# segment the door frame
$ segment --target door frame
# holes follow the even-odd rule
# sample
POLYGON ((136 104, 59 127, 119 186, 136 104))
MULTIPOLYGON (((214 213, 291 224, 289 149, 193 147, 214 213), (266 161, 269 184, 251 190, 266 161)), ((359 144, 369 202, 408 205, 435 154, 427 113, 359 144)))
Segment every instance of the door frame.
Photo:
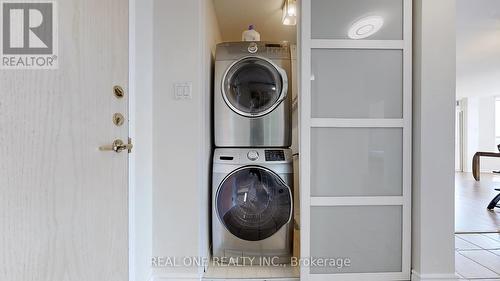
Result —
POLYGON ((458 100, 456 107, 455 127, 456 133, 455 131, 456 136, 455 143, 455 164, 458 164, 458 167, 454 167, 456 172, 464 172, 466 166, 464 160, 465 151, 464 150, 464 139, 465 141, 464 132, 464 117, 465 113, 462 104, 463 104, 462 100, 458 100))
POLYGON ((403 210, 402 243, 402 272, 376 273, 317 274, 310 274, 309 267, 301 266, 300 271, 301 280, 313 281, 320 280, 364 280, 368 281, 383 280, 409 280, 411 272, 411 218, 412 150, 412 14, 412 0, 403 0, 403 40, 335 40, 311 39, 311 0, 299 0, 298 41, 299 55, 299 81, 300 85, 299 106, 300 172, 301 237, 301 259, 311 258, 310 244, 311 230, 310 208, 316 206, 330 206, 383 205, 402 206, 403 210), (403 119, 357 119, 311 118, 311 53, 312 49, 387 49, 403 51, 403 119), (334 128, 337 127, 354 127, 403 128, 403 196, 375 197, 311 197, 310 183, 311 179, 311 154, 311 128, 334 128))
POLYGON ((128 0, 129 6, 129 116, 129 136, 135 146, 129 156, 129 246, 129 281, 137 281, 148 280, 152 278, 153 270, 151 266, 152 250, 152 145, 152 128, 153 82, 152 78, 153 70, 153 56, 154 0, 128 0))

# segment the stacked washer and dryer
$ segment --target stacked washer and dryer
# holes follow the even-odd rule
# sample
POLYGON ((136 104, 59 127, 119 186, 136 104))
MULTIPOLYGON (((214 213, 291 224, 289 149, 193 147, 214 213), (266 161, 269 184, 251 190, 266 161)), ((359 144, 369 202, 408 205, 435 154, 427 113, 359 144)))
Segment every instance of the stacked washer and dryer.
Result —
POLYGON ((292 252, 293 164, 292 153, 289 148, 292 142, 291 121, 291 106, 292 100, 290 86, 291 59, 289 45, 285 43, 253 42, 230 42, 217 45, 215 61, 214 108, 215 149, 213 163, 212 224, 213 256, 219 258, 257 258, 262 261, 262 257, 273 262, 286 263, 290 262, 292 252))

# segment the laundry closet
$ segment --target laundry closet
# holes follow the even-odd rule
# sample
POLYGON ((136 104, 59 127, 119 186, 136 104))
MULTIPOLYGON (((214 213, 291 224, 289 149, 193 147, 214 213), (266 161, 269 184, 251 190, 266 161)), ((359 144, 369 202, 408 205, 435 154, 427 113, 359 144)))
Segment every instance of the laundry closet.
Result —
POLYGON ((213 4, 222 42, 210 47, 214 51, 212 108, 214 145, 212 168, 211 203, 211 229, 209 241, 211 260, 204 275, 204 280, 217 280, 225 277, 242 278, 268 278, 272 277, 299 278, 299 268, 291 265, 292 255, 299 259, 299 195, 298 174, 294 173, 298 168, 298 139, 297 126, 293 127, 292 119, 298 120, 297 100, 296 61, 296 1, 270 1, 264 2, 215 0, 213 4))
POLYGON ((153 131, 162 130, 170 146, 159 146, 164 138, 156 137, 159 149, 155 162, 153 213, 153 256, 198 256, 206 260, 202 265, 189 268, 160 266, 153 273, 168 280, 198 276, 204 280, 408 280, 410 275, 411 175, 411 0, 312 0, 308 1, 262 0, 209 0, 184 2, 175 6, 177 13, 171 12, 173 4, 158 1, 155 13, 163 15, 154 23, 165 28, 156 31, 155 92, 160 123, 155 123, 153 131), (172 34, 178 36, 178 42, 170 41, 172 34), (173 95, 165 94, 174 84, 173 95), (190 21, 187 14, 200 16, 190 21))

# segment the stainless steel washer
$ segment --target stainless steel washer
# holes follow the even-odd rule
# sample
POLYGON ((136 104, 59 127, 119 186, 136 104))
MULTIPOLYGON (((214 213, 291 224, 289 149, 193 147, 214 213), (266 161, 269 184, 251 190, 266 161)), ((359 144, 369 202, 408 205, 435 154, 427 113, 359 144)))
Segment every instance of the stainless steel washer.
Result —
POLYGON ((257 258, 254 262, 267 258, 267 260, 276 263, 290 263, 292 244, 292 214, 293 202, 292 197, 293 171, 291 149, 282 149, 224 148, 215 150, 213 167, 212 220, 213 256, 219 258, 257 258))
POLYGON ((291 63, 290 50, 288 44, 282 43, 256 42, 231 42, 218 44, 216 54, 214 92, 214 114, 215 146, 220 147, 291 147, 291 93, 289 82, 291 63))

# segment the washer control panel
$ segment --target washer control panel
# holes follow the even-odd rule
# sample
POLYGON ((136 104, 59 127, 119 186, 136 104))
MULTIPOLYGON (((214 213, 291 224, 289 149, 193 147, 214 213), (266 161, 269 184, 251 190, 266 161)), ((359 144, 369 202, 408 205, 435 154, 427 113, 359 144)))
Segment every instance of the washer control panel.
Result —
POLYGON ((285 161, 285 155, 284 150, 265 150, 265 160, 268 161, 285 161))
POLYGON ((252 150, 247 153, 247 158, 252 161, 254 161, 258 160, 259 156, 259 153, 256 151, 252 150))

